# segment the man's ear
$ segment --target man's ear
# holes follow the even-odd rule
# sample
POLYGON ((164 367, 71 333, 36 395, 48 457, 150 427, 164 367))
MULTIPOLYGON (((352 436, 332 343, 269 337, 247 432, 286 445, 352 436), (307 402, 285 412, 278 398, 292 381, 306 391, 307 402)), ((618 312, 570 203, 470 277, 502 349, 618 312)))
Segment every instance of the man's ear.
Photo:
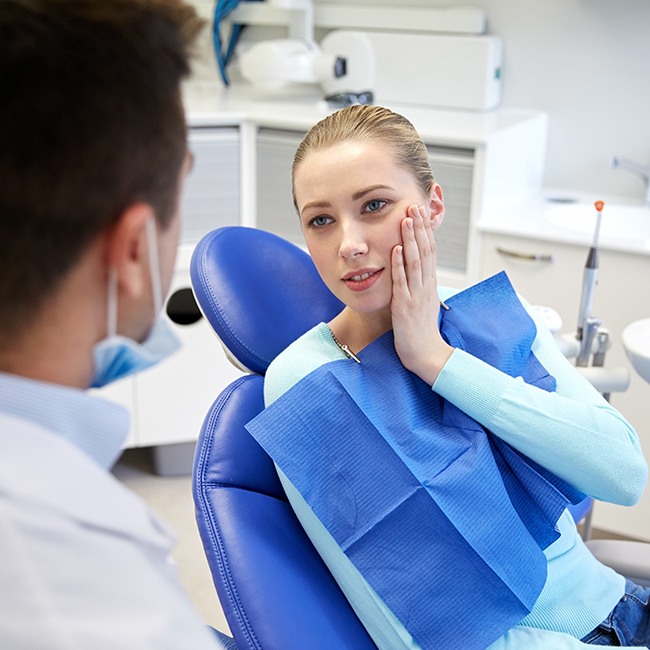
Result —
POLYGON ((130 297, 138 297, 148 287, 149 277, 149 270, 148 251, 146 239, 146 224, 149 219, 155 218, 152 207, 144 203, 135 203, 125 209, 107 234, 107 255, 109 267, 115 270, 117 278, 118 290, 130 297))
POLYGON ((443 200, 443 193, 439 184, 433 183, 430 193, 429 203, 430 213, 430 218, 432 222, 432 226, 434 230, 440 227, 444 219, 445 212, 445 208, 443 200))

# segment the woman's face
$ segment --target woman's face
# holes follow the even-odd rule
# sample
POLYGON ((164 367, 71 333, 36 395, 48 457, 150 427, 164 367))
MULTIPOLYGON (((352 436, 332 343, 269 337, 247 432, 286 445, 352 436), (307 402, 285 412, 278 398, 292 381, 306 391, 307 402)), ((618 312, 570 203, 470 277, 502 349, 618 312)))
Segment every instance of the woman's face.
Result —
POLYGON ((294 174, 294 190, 306 245, 320 274, 328 288, 347 306, 359 313, 389 315, 392 293, 391 252, 396 245, 401 243, 400 227, 410 205, 425 205, 433 217, 437 215, 436 224, 441 221, 444 210, 439 186, 434 185, 431 196, 426 196, 409 170, 396 164, 392 153, 384 144, 373 142, 343 142, 326 149, 313 152, 299 165, 294 174))

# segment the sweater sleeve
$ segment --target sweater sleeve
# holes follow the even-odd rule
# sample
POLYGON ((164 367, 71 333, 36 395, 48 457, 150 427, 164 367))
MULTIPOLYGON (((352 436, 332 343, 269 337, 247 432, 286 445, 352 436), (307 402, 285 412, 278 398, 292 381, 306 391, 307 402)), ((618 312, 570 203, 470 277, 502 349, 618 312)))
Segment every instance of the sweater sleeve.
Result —
POLYGON ((536 322, 537 334, 531 350, 557 382, 556 391, 552 393, 527 384, 519 377, 513 378, 463 351, 456 349, 434 383, 433 390, 462 410, 503 440, 555 474, 596 499, 630 506, 640 499, 647 477, 647 466, 636 433, 629 423, 576 370, 562 354, 546 326, 535 319, 535 314, 529 311, 536 322))

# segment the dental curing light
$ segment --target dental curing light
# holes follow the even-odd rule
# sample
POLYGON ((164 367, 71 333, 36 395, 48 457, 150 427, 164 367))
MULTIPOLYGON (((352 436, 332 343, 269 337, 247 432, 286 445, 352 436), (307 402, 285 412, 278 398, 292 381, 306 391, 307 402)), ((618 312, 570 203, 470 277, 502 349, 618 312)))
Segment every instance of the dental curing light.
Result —
POLYGON ((599 200, 595 202, 596 214, 596 223, 592 245, 589 251, 583 275, 583 281, 580 307, 578 317, 577 339, 581 342, 581 349, 577 359, 577 365, 584 366, 588 365, 588 361, 592 346, 594 336, 598 327, 602 323, 591 317, 591 313, 596 286, 598 282, 599 259, 598 250, 598 244, 602 213, 604 202, 599 200))

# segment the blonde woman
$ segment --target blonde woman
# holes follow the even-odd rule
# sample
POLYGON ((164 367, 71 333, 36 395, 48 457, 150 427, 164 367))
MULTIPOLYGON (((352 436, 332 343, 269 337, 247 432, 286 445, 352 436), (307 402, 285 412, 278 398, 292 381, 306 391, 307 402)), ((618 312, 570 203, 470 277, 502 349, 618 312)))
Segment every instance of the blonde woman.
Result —
MULTIPOLYGON (((546 522, 525 521, 529 508, 516 509, 517 500, 528 488, 513 487, 508 500, 496 500, 492 464, 500 470, 508 490, 512 476, 507 457, 522 460, 548 488, 549 501, 575 490, 602 500, 628 505, 640 499, 648 471, 635 431, 562 356, 549 333, 501 276, 461 293, 437 285, 435 234, 445 215, 442 189, 433 179, 425 146, 409 120, 382 107, 353 106, 327 117, 312 128, 298 148, 293 165, 293 196, 307 247, 325 284, 346 306, 331 322, 319 324, 292 344, 270 365, 265 382, 266 417, 275 417, 269 437, 257 434, 276 462, 289 499, 307 533, 379 648, 580 648, 587 644, 644 646, 650 638, 645 627, 647 592, 598 562, 586 548, 563 501, 546 522), (370 502, 403 489, 384 462, 396 447, 408 465, 433 468, 422 484, 439 500, 429 510, 439 523, 427 530, 425 515, 416 514, 391 527, 385 522, 399 514, 395 505, 363 529, 364 504, 351 484, 364 471, 370 502), (443 467, 434 467, 442 438, 454 447, 456 430, 466 451, 443 467), (374 436, 357 438, 365 413, 387 435, 378 442, 374 436), (477 554, 505 576, 493 588, 489 571, 473 568, 477 554), (349 525, 364 532, 343 544, 349 525), (306 445, 329 456, 312 462, 306 445), (522 544, 531 544, 531 555, 516 559, 522 544), (321 452, 325 438, 337 451, 321 452), (422 536, 422 546, 411 545, 411 536, 422 536), (454 465, 453 479, 439 479, 454 465), (356 453, 351 470, 340 469, 356 453), (372 544, 366 539, 384 526, 372 544), (453 492, 456 480, 465 492, 453 492)), ((406 504, 422 497, 409 495, 406 504)))

